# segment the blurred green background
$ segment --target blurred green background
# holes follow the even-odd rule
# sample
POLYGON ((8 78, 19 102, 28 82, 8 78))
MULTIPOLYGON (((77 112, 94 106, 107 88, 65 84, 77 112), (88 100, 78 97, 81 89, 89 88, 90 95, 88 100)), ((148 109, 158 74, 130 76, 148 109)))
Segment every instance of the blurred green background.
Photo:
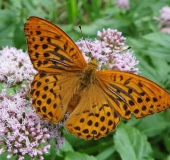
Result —
MULTIPOLYGON (((117 29, 122 32, 123 36, 126 37, 126 44, 131 47, 140 63, 138 65, 141 75, 146 77, 154 81, 170 92, 170 34, 161 33, 158 26, 159 22, 154 20, 154 17, 161 17, 159 12, 163 6, 170 6, 170 0, 130 0, 130 6, 129 10, 120 9, 115 4, 116 0, 31 0, 0 0, 0 50, 5 46, 13 46, 19 49, 27 50, 23 26, 29 16, 37 16, 48 20, 60 26, 75 42, 81 38, 81 33, 77 25, 82 25, 82 30, 85 38, 90 38, 95 39, 98 31, 102 31, 103 28, 117 29)), ((158 160, 170 160, 170 110, 167 111, 149 116, 142 119, 137 119, 133 118, 129 121, 122 121, 116 130, 107 136, 97 141, 87 141, 77 138, 69 133, 65 133, 66 142, 60 151, 56 151, 53 146, 48 154, 44 155, 44 159, 59 160, 113 160, 149 160, 153 159, 158 160)), ((6 159, 3 154, 0 158, 6 159)))

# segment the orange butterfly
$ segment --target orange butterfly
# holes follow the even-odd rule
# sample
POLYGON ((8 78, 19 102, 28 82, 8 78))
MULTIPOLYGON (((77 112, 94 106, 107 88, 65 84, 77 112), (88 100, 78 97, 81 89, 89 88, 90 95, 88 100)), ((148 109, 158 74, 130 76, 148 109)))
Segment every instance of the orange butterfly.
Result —
POLYGON ((128 120, 131 118, 131 113, 133 113, 137 119, 154 113, 162 111, 170 107, 170 94, 158 85, 155 83, 143 77, 133 74, 125 72, 112 70, 97 71, 98 65, 96 60, 94 59, 86 63, 80 51, 76 45, 67 34, 55 25, 43 19, 36 17, 30 17, 25 24, 24 28, 27 38, 28 52, 34 67, 38 72, 35 76, 31 86, 31 91, 30 93, 33 100, 33 106, 35 107, 36 111, 44 120, 48 120, 57 123, 62 120, 66 112, 70 114, 66 121, 65 127, 79 138, 83 138, 89 140, 93 138, 96 140, 107 135, 116 128, 121 118, 128 120))

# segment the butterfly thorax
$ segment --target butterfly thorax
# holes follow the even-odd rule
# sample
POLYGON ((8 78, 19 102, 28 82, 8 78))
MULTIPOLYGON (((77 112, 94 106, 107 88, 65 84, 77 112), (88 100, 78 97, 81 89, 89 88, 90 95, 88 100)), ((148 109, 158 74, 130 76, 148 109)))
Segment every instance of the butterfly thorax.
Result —
POLYGON ((86 67, 83 71, 80 76, 80 81, 81 85, 86 86, 95 82, 97 69, 98 67, 97 60, 93 59, 90 61, 89 61, 86 67))

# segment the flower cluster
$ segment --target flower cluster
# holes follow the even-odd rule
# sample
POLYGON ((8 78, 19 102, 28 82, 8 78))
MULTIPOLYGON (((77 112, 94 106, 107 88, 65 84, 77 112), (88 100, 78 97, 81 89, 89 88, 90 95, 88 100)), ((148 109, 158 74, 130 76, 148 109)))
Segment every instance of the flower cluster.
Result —
POLYGON ((16 48, 6 46, 8 47, 4 47, 1 51, 0 49, 0 61, 1 59, 0 68, 1 72, 0 73, 0 82, 6 83, 5 84, 9 87, 17 83, 25 81, 26 81, 28 85, 32 80, 36 72, 33 67, 30 61, 28 54, 25 53, 21 50, 17 50, 16 48))
POLYGON ((48 142, 50 137, 50 134, 48 133, 48 129, 42 126, 42 123, 40 119, 27 101, 24 96, 25 96, 24 91, 25 93, 25 86, 23 86, 23 89, 15 95, 12 95, 6 96, 6 90, 4 89, 0 95, 0 124, 1 128, 0 133, 0 153, 7 151, 9 153, 7 158, 9 158, 16 154, 18 155, 18 160, 20 160, 24 159, 24 155, 26 154, 30 156, 31 157, 36 157, 39 159, 43 159, 42 154, 47 152, 49 150, 50 146, 48 142))
POLYGON ((93 43, 90 39, 84 40, 80 40, 80 41, 76 43, 79 48, 84 55, 86 61, 89 61, 92 57, 97 59, 99 63, 99 70, 103 69, 116 70, 124 71, 133 73, 138 74, 138 68, 136 68, 136 66, 138 63, 138 61, 136 60, 134 55, 133 52, 129 51, 128 48, 124 43, 126 39, 122 36, 121 32, 116 31, 118 30, 106 29, 108 30, 103 29, 103 32, 98 31, 97 36, 99 37, 93 43))
POLYGON ((52 123, 48 121, 43 121, 43 125, 47 128, 50 135, 50 139, 54 138, 55 139, 56 149, 57 150, 61 149, 61 148, 65 141, 65 138, 63 134, 64 124, 65 126, 65 120, 67 116, 67 113, 64 118, 65 119, 58 123, 52 123))
POLYGON ((63 136, 61 135, 63 127, 63 122, 56 124, 51 124, 50 122, 41 120, 39 116, 35 112, 35 111, 31 106, 30 101, 26 100, 27 98, 27 90, 26 86, 22 86, 22 90, 14 95, 6 96, 6 90, 4 89, 0 95, 0 150, 0 154, 7 150, 9 154, 7 158, 9 158, 17 154, 18 156, 18 160, 22 160, 26 154, 32 158, 36 157, 41 160, 43 158, 42 154, 47 153, 50 148, 50 144, 49 143, 52 138, 56 138, 57 149, 59 149, 64 142, 63 136))
POLYGON ((159 21, 159 27, 161 32, 168 33, 170 34, 170 7, 168 6, 163 7, 160 11, 160 18, 158 19, 159 21))
POLYGON ((128 10, 130 8, 129 1, 130 0, 117 0, 116 2, 116 6, 122 9, 128 10))

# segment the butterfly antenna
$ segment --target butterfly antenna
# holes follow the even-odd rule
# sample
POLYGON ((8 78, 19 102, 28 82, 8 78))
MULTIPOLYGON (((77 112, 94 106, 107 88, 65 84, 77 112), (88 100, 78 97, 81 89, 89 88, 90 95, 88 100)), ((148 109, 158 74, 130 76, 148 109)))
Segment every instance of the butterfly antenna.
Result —
MULTIPOLYGON (((79 28, 81 32, 81 34, 83 38, 83 40, 84 40, 87 47, 90 53, 91 53, 91 50, 88 44, 87 43, 86 39, 84 38, 84 34, 83 34, 81 26, 79 24, 79 28)), ((94 58, 93 56, 92 59, 94 58)))

